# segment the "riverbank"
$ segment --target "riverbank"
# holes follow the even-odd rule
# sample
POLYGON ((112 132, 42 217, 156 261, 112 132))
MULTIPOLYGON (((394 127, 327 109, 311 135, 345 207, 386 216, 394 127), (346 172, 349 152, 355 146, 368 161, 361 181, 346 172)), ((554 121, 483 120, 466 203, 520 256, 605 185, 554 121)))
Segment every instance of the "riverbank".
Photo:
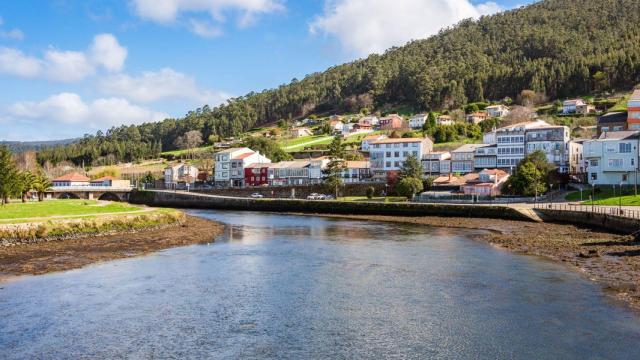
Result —
POLYGON ((602 285, 606 292, 627 303, 632 308, 640 311, 640 243, 630 236, 625 236, 564 224, 540 223, 508 220, 453 217, 426 217, 338 215, 318 214, 315 216, 404 223, 441 227, 488 230, 486 234, 477 236, 475 240, 484 241, 504 249, 524 254, 540 256, 567 264, 578 269, 591 279, 602 285))
POLYGON ((80 268, 93 263, 142 255, 168 248, 195 244, 210 243, 223 231, 223 225, 215 222, 192 216, 185 216, 181 221, 144 228, 100 235, 85 236, 15 245, 11 246, 0 246, 0 274, 6 278, 19 275, 34 275, 80 268))

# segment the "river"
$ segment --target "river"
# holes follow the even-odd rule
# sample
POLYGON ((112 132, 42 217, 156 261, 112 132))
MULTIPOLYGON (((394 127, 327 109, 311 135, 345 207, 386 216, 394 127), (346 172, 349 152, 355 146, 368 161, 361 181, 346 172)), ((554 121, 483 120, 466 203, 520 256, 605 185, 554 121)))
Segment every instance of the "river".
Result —
POLYGON ((211 244, 170 249, 148 256, 108 262, 66 272, 26 277, 0 285, 0 359, 48 358, 219 358, 223 359, 306 358, 501 359, 640 359, 640 317, 605 295, 597 285, 564 266, 534 257, 514 254, 471 239, 475 232, 410 225, 246 212, 191 211, 197 215, 229 224, 224 236, 211 244))

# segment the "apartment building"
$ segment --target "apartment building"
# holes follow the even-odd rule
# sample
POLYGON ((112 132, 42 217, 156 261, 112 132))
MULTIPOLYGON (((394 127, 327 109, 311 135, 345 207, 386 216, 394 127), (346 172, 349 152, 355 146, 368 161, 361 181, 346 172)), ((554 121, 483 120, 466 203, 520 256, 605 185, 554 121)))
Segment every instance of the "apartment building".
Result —
POLYGON ((248 148, 232 148, 221 151, 215 154, 214 180, 217 185, 222 186, 241 187, 245 186, 245 167, 251 164, 260 163, 271 163, 271 160, 263 155, 248 148))
POLYGON ((449 174, 451 171, 451 153, 447 151, 443 151, 439 152, 432 152, 422 155, 422 163, 425 174, 425 176, 432 176, 442 174, 449 174))
POLYGON ((588 182, 593 185, 613 185, 628 184, 635 181, 635 173, 638 167, 638 160, 639 152, 638 147, 640 135, 640 131, 621 131, 617 132, 607 132, 602 134, 598 139, 585 141, 583 145, 583 155, 587 164, 588 182))
POLYGON ((525 140, 526 131, 535 128, 552 126, 542 120, 538 120, 515 124, 494 130, 494 136, 485 136, 485 140, 495 140, 497 147, 497 168, 513 170, 524 157, 526 153, 525 144, 525 140))
POLYGON ((497 144, 484 144, 484 146, 480 146, 475 149, 474 158, 474 167, 476 170, 489 169, 495 168, 497 164, 497 144))
POLYGON ((526 154, 530 154, 536 151, 540 151, 544 152, 549 162, 555 165, 560 173, 565 173, 569 172, 569 167, 570 149, 569 145, 570 139, 570 129, 566 126, 544 126, 531 128, 526 130, 525 138, 526 146, 526 154))
POLYGON ((413 155, 419 160, 426 154, 433 151, 433 143, 431 139, 427 138, 389 138, 376 141, 370 144, 370 154, 371 168, 374 176, 382 177, 386 177, 388 172, 396 172, 400 170, 404 162, 408 156, 413 155))
POLYGON ((473 172, 475 168, 475 156, 476 152, 479 148, 483 148, 491 146, 487 144, 466 144, 452 151, 451 152, 451 172, 454 173, 465 174, 473 172))
POLYGON ((197 167, 190 165, 186 163, 180 163, 173 166, 170 166, 164 169, 164 182, 165 188, 170 189, 182 188, 188 186, 192 188, 198 177, 199 171, 197 167))

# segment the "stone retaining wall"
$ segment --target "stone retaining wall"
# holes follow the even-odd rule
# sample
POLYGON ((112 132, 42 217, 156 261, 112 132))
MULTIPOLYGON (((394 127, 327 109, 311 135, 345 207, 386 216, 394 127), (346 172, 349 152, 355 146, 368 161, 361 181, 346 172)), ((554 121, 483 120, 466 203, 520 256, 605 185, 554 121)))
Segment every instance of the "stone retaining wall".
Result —
MULTIPOLYGON (((234 188, 200 190, 200 189, 192 191, 204 194, 228 196, 239 197, 247 197, 254 193, 260 193, 266 197, 279 198, 290 198, 294 190, 295 198, 304 199, 311 193, 334 194, 334 191, 320 184, 319 185, 297 186, 283 186, 261 187, 234 188)), ((366 188, 374 187, 376 196, 385 190, 385 183, 358 183, 356 184, 345 184, 339 187, 339 196, 366 196, 366 188)), ((388 191, 392 191, 391 186, 388 191)))
POLYGON ((391 203, 322 201, 312 201, 292 199, 261 199, 209 196, 191 193, 175 192, 160 192, 141 191, 132 193, 130 199, 131 203, 159 206, 183 208, 216 209, 251 211, 294 212, 336 214, 417 216, 469 217, 532 221, 529 217, 514 209, 502 206, 480 206, 449 204, 391 203))
POLYGON ((626 217, 600 213, 595 213, 580 211, 562 210, 540 209, 535 210, 544 221, 549 222, 568 223, 581 225, 603 229, 615 233, 628 235, 640 230, 640 220, 626 217))

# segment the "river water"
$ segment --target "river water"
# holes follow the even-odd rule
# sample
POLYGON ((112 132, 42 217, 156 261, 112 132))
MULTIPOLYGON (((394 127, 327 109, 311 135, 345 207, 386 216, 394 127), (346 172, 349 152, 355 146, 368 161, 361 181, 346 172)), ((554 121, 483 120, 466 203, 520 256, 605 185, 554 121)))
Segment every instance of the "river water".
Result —
POLYGON ((197 215, 228 223, 225 235, 212 244, 170 249, 149 256, 109 262, 67 272, 24 278, 0 285, 0 359, 49 358, 188 358, 261 359, 265 358, 318 359, 396 358, 414 359, 640 359, 640 317, 604 295, 599 287, 572 270, 538 258, 513 254, 470 239, 474 232, 395 224, 258 213, 193 211, 197 215))

